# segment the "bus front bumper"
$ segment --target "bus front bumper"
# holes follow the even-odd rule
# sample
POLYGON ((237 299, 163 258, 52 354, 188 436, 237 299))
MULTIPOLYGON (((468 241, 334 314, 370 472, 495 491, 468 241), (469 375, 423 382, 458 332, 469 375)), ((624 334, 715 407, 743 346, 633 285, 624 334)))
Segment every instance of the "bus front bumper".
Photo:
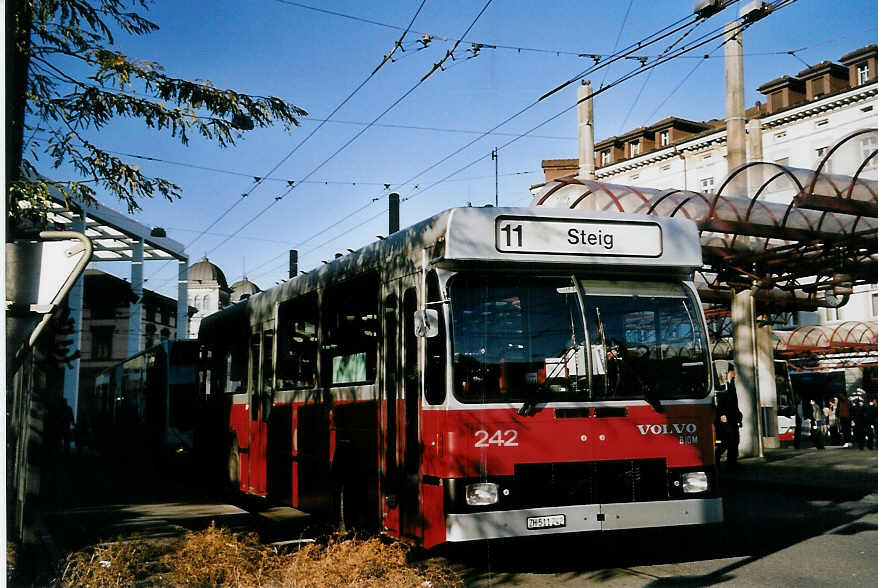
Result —
POLYGON ((543 535, 547 534, 614 530, 721 523, 723 519, 722 498, 715 498, 675 500, 649 502, 582 505, 551 507, 446 515, 446 541, 451 542, 543 535))

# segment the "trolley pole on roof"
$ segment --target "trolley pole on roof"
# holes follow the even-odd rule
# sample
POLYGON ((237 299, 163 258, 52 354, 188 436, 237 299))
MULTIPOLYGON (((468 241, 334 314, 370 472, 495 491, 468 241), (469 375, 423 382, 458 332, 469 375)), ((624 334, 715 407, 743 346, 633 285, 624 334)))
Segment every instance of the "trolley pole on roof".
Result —
POLYGON ((298 270, 298 251, 294 249, 289 251, 289 273, 288 277, 291 279, 297 276, 298 270))
POLYGON ((492 159, 495 163, 495 207, 499 206, 499 195, 498 172, 498 162, 499 158, 498 154, 498 150, 495 146, 491 154, 492 159))
POLYGON ((400 197, 398 193, 394 192, 389 195, 389 230, 388 235, 392 234, 400 230, 399 223, 400 225, 399 215, 400 197))

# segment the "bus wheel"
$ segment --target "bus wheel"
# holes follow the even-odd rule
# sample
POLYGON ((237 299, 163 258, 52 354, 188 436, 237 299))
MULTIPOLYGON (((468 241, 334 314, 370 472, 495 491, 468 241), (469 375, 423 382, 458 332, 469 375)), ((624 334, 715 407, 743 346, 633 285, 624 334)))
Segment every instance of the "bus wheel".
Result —
POLYGON ((233 438, 229 450, 227 460, 226 482, 229 491, 234 493, 240 491, 240 452, 239 445, 236 438, 233 438))

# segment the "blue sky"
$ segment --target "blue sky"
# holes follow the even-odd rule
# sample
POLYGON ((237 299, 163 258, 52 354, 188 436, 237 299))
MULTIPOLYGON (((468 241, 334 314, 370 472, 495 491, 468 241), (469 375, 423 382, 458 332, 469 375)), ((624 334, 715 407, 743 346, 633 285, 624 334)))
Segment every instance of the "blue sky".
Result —
MULTIPOLYGON (((289 155, 381 62, 419 7, 421 0, 362 2, 339 0, 221 0, 156 2, 145 15, 162 29, 145 37, 118 35, 116 48, 130 56, 160 62, 171 76, 211 80, 216 85, 256 94, 279 96, 309 111, 299 127, 288 133, 278 128, 249 131, 235 147, 223 149, 197 137, 186 146, 135 121, 118 121, 90 136, 106 149, 165 161, 134 160, 147 174, 164 176, 182 187, 184 196, 179 201, 147 200, 134 218, 147 225, 165 227, 169 236, 187 245, 192 263, 206 255, 223 269, 231 284, 245 274, 264 289, 287 277, 287 249, 300 250, 300 269, 312 269, 339 252, 360 247, 387 233, 385 182, 402 195, 401 223, 405 226, 451 206, 493 204, 495 189, 493 147, 499 149, 499 204, 528 205, 530 185, 541 182, 541 159, 577 157, 575 109, 507 145, 512 139, 567 109, 575 100, 576 84, 537 104, 515 119, 442 163, 437 163, 510 116, 535 102, 540 95, 589 67, 594 61, 576 54, 610 54, 692 13, 693 0, 553 1, 493 0, 449 61, 345 149, 330 157, 399 98, 409 92, 469 27, 486 1, 426 0, 403 44, 407 51, 396 53, 324 127, 289 155), (286 161, 244 199, 240 197, 286 157, 286 161), (424 33, 434 36, 425 49, 417 50, 424 33), (473 42, 499 46, 471 52, 473 42), (309 9, 302 5, 356 17, 350 18, 309 9), (286 180, 295 180, 296 187, 277 200, 287 189, 286 180), (205 232, 229 208, 222 220, 205 232)), ((794 75, 806 67, 878 41, 878 4, 872 0, 799 0, 746 30, 744 41, 747 106, 764 99, 755 87, 782 75, 794 75)), ((702 120, 724 117, 724 74, 720 40, 615 86, 595 99, 595 128, 597 140, 672 116, 702 120)), ((175 297, 176 267, 152 261, 145 267, 146 287, 175 297)), ((636 60, 623 60, 587 76, 596 88, 641 67, 636 60)), ((736 17, 742 1, 698 26, 680 44, 689 43, 736 17)), ((658 56, 679 34, 636 54, 658 56)), ((126 276, 128 265, 101 263, 101 269, 126 276)), ((41 171, 57 179, 69 170, 52 170, 46 159, 41 171)), ((120 204, 105 196, 100 202, 120 211, 120 204)))

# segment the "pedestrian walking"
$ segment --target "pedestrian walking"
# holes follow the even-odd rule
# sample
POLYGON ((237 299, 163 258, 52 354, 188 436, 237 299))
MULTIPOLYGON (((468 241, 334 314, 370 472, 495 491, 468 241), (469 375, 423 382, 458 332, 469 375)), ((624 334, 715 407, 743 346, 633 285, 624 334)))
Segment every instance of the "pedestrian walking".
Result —
POLYGON ((837 409, 839 401, 838 397, 834 397, 829 400, 828 406, 823 410, 827 418, 827 424, 829 435, 829 443, 832 445, 838 445, 842 444, 841 439, 841 431, 837 416, 837 409))
POLYGON ((862 398, 857 398, 854 402, 851 410, 852 416, 853 433, 855 446, 861 450, 865 449, 867 436, 867 430, 870 424, 867 412, 867 407, 864 403, 862 398))
POLYGON ((866 425, 867 445, 869 449, 874 449, 878 450, 878 399, 872 398, 865 410, 866 425))
POLYGON ((717 407, 715 419, 715 426, 718 442, 715 454, 715 462, 718 468, 722 455, 727 452, 726 470, 732 470, 737 469, 738 449, 740 438, 739 428, 741 427, 743 416, 739 409, 735 383, 735 372, 734 367, 730 366, 727 373, 727 386, 725 391, 717 392, 717 407))
POLYGON ((821 450, 825 450, 824 441, 824 435, 826 428, 826 424, 825 415, 819 402, 812 399, 810 400, 811 408, 811 435, 813 444, 816 449, 821 450))
POLYGON ((845 447, 852 447, 853 445, 852 441, 850 407, 850 401, 846 394, 842 394, 839 398, 837 411, 837 415, 841 431, 842 442, 845 447))

